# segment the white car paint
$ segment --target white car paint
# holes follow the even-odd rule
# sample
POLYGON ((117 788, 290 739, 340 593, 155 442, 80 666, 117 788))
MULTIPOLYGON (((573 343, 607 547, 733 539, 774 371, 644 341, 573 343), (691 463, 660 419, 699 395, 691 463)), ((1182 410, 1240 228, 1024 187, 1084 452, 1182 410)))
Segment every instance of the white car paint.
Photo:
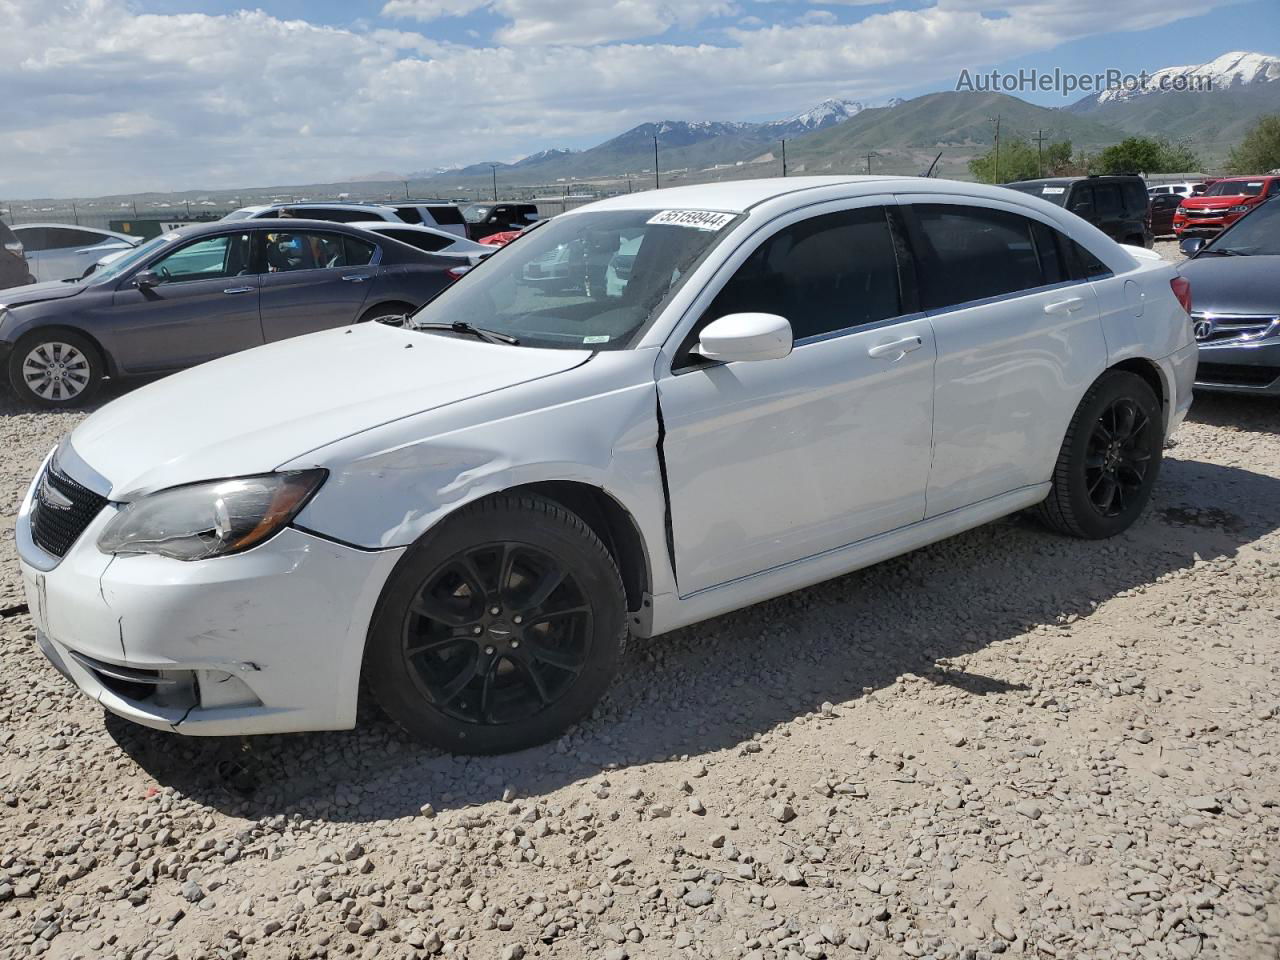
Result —
POLYGON ((416 241, 414 236, 436 240, 445 245, 429 251, 454 255, 467 255, 472 266, 496 251, 495 247, 475 242, 440 228, 418 224, 396 223, 378 220, 350 222, 350 226, 362 229, 405 242, 418 249, 428 250, 428 246, 416 241))
MULTIPOLYGON (((564 214, 557 223, 604 210, 705 210, 740 215, 630 349, 603 351, 517 348, 371 325, 322 333, 237 354, 151 385, 112 403, 80 425, 55 452, 60 470, 111 500, 61 561, 33 544, 29 513, 44 467, 19 511, 17 539, 29 601, 50 656, 105 707, 138 722, 186 733, 250 733, 352 726, 363 641, 378 594, 404 550, 462 506, 494 493, 545 480, 585 484, 603 492, 627 513, 642 543, 645 602, 631 613, 636 635, 658 634, 873 563, 1043 500, 1067 423, 1093 378, 1118 362, 1135 359, 1157 370, 1164 388, 1166 432, 1174 431, 1190 406, 1196 351, 1188 317, 1169 290, 1174 268, 1124 251, 1088 223, 1046 202, 992 187, 908 178, 813 177, 683 187, 614 198, 564 214), (782 359, 681 369, 682 344, 721 286, 758 243, 784 225, 824 211, 926 200, 999 208, 1041 220, 1082 245, 1107 267, 1106 275, 801 341, 782 359), (209 479, 316 468, 329 477, 288 529, 245 553, 190 563, 153 556, 106 556, 96 549, 97 533, 124 504, 157 490, 209 479), (198 706, 180 715, 154 700, 130 701, 106 689, 75 658, 77 652, 108 665, 214 678, 198 706)), ((506 252, 460 282, 479 284, 506 252)))
POLYGON ((17 224, 11 228, 24 245, 29 268, 37 282, 46 282, 79 279, 89 267, 96 265, 104 257, 127 252, 142 242, 142 238, 103 229, 67 224, 44 223, 17 224))

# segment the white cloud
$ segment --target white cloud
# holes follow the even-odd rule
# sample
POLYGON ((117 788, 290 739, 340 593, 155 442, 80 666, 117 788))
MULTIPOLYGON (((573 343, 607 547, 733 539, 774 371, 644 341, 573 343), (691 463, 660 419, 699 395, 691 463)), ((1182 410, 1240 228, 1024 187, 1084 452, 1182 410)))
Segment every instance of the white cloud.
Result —
MULTIPOLYGON (((1097 29, 1112 32, 1149 25, 1152 13, 1118 6, 1097 17, 1104 0, 1002 0, 1005 16, 987 18, 975 0, 949 0, 918 10, 876 13, 857 23, 723 28, 718 43, 621 43, 591 47, 584 38, 616 34, 584 14, 573 46, 546 46, 554 10, 569 11, 568 0, 500 0, 522 14, 503 28, 504 42, 482 47, 443 43, 411 30, 356 31, 278 19, 265 13, 138 15, 128 0, 0 0, 0 81, 5 114, 0 197, 91 195, 127 191, 318 182, 376 169, 416 170, 531 152, 545 147, 605 139, 640 121, 663 118, 725 119, 795 112, 834 94, 873 101, 929 82, 948 87, 959 72, 1041 52, 1097 29), (524 29, 528 46, 510 39, 524 29)), ((1204 12, 1215 0, 1166 0, 1159 13, 1161 23, 1204 12)), ((637 3, 630 30, 644 23, 684 22, 661 4, 637 3)), ((719 0, 698 0, 681 10, 714 11, 719 0)))

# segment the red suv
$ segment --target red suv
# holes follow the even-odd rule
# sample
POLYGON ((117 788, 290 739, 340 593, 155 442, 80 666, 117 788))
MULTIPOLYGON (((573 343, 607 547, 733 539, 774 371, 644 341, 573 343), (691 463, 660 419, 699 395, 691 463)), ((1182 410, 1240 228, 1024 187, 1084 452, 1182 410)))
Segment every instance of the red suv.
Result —
POLYGON ((1280 193, 1280 177, 1274 176, 1228 178, 1216 181, 1202 194, 1184 199, 1174 214, 1173 227, 1178 237, 1219 233, 1265 200, 1280 193))

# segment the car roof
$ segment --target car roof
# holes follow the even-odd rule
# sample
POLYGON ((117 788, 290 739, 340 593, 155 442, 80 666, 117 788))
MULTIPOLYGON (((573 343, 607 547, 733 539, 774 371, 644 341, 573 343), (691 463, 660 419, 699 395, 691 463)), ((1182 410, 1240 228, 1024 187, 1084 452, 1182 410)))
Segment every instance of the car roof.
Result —
POLYGON ((285 218, 244 219, 231 221, 223 220, 211 221, 187 225, 161 235, 176 233, 185 238, 225 232, 232 232, 248 230, 286 232, 299 229, 316 229, 352 233, 357 233, 361 231, 350 229, 350 224, 334 221, 291 217, 285 218))
POLYGON ((80 230, 117 238, 138 239, 133 236, 104 228, 73 224, 50 222, 26 222, 11 225, 11 229, 19 230, 33 228, 50 228, 80 230))
POLYGON ((957 194, 1007 203, 1010 187, 933 178, 897 176, 814 176, 763 179, 683 186, 623 195, 593 202, 560 215, 571 216, 580 212, 619 210, 701 209, 741 213, 771 201, 788 200, 799 203, 805 192, 822 190, 827 200, 832 188, 845 188, 837 192, 844 198, 889 193, 922 193, 957 194))

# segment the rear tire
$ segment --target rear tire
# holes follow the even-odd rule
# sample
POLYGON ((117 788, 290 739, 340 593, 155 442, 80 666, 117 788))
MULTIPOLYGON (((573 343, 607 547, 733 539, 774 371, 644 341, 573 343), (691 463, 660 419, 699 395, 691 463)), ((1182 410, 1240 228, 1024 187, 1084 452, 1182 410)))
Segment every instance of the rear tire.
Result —
POLYGON ((101 384, 105 365, 96 345, 86 337, 71 330, 50 329, 35 331, 22 338, 14 345, 8 364, 8 376, 16 396, 31 405, 53 409, 78 407, 90 400, 101 384))
POLYGON ((364 669, 374 699, 388 715, 419 741, 456 753, 491 754, 520 750, 552 739, 586 715, 606 691, 618 668, 626 637, 626 599, 620 575, 611 553, 578 516, 541 497, 498 495, 472 504, 447 519, 407 553, 388 581, 370 629, 364 669))
POLYGON ((1036 509, 1041 520, 1054 530, 1079 538, 1100 539, 1118 535, 1133 524, 1148 503, 1162 460, 1164 432, 1161 404, 1147 382, 1133 373, 1112 370, 1103 374, 1090 388, 1077 409, 1063 441, 1048 497, 1036 509))

